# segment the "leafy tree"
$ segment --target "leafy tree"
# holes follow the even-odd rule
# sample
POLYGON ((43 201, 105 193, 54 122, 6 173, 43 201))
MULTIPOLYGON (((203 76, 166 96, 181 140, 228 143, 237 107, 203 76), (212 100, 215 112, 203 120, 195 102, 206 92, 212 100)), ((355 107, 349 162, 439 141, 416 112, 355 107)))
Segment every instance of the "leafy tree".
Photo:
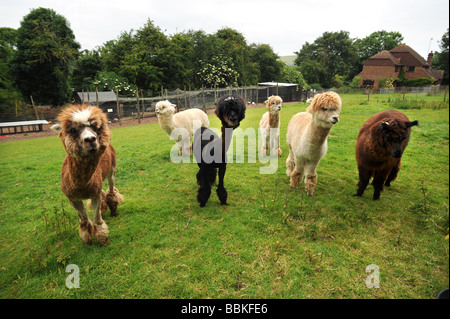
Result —
POLYGON ((17 30, 10 28, 0 28, 0 110, 4 110, 9 106, 7 105, 12 105, 12 100, 20 98, 20 93, 15 90, 14 85, 13 76, 10 65, 15 53, 14 47, 16 46, 17 38, 17 30))
POLYGON ((441 52, 436 52, 432 64, 432 68, 435 69, 444 70, 444 78, 442 82, 442 84, 449 84, 449 29, 447 29, 447 32, 443 35, 441 40, 440 45, 441 52))
POLYGON ((91 86, 91 91, 95 91, 95 87, 99 91, 114 91, 118 90, 119 95, 130 96, 135 96, 136 92, 136 85, 130 84, 126 78, 119 76, 113 72, 100 72, 96 78, 96 79, 91 82, 91 86))
POLYGON ((298 85, 302 90, 307 90, 310 88, 309 86, 303 77, 302 73, 299 71, 299 67, 297 66, 292 66, 284 65, 281 71, 280 80, 278 81, 288 83, 294 83, 298 85))
POLYGON ((51 9, 41 8, 33 10, 25 16, 18 31, 17 48, 12 64, 16 85, 25 97, 32 95, 35 102, 41 104, 60 105, 69 101, 71 94, 69 83, 70 75, 73 68, 73 64, 77 56, 80 45, 75 41, 75 37, 66 19, 51 9))
MULTIPOLYGON (((251 60, 256 63, 258 72, 254 74, 257 82, 264 82, 273 81, 279 77, 283 68, 284 64, 283 62, 279 61, 279 55, 275 54, 270 46, 266 44, 253 44, 250 46, 251 52, 251 60)), ((255 79, 253 79, 252 83, 255 83, 255 79)))
POLYGON ((358 63, 359 59, 353 41, 349 36, 349 32, 345 31, 337 32, 324 32, 322 36, 318 38, 311 44, 307 42, 303 45, 300 51, 295 53, 298 55, 294 63, 299 66, 301 71, 308 83, 315 83, 317 79, 323 87, 332 87, 334 76, 338 75, 342 76, 346 79, 351 79, 356 73, 355 67, 358 63))
POLYGON ((198 74, 201 79, 203 85, 210 87, 219 87, 236 86, 238 85, 237 81, 239 76, 238 72, 234 70, 234 65, 229 58, 225 57, 221 55, 216 56, 207 61, 203 61, 203 67, 198 74))
POLYGON ((85 90, 93 91, 92 83, 97 76, 102 70, 102 62, 99 51, 92 50, 94 51, 85 50, 80 53, 80 55, 76 61, 75 64, 71 82, 75 92, 79 92, 85 90))
POLYGON ((374 32, 368 36, 362 39, 358 39, 354 42, 358 52, 361 64, 362 63, 372 56, 383 50, 390 50, 401 44, 403 40, 403 36, 398 32, 390 32, 384 30, 380 31, 374 32))

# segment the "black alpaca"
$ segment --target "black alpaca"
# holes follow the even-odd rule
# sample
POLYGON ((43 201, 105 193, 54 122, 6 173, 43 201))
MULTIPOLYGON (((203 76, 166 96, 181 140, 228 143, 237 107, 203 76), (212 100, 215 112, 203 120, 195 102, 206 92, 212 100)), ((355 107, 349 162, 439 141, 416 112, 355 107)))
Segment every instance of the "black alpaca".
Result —
POLYGON ((197 174, 197 181, 200 186, 198 192, 197 199, 200 204, 200 207, 204 207, 210 196, 211 192, 211 186, 215 182, 218 168, 219 170, 219 183, 217 189, 217 194, 222 205, 227 205, 227 192, 224 186, 224 178, 227 164, 226 153, 231 143, 233 130, 239 126, 241 121, 245 118, 245 112, 246 108, 244 100, 238 96, 223 96, 217 103, 215 113, 221 121, 222 125, 221 129, 222 135, 220 137, 208 128, 202 127, 195 132, 194 136, 193 147, 194 155, 200 169, 197 174))

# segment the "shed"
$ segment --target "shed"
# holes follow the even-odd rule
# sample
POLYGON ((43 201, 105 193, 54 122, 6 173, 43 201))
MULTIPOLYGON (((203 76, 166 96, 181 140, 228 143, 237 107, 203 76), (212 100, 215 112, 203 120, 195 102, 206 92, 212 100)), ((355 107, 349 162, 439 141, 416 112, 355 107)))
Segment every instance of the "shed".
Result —
MULTIPOLYGON (((82 103, 87 103, 91 105, 96 105, 97 103, 97 93, 95 92, 77 92, 76 96, 75 97, 75 102, 82 103)), ((98 92, 98 102, 99 106, 107 102, 116 102, 117 97, 114 91, 106 91, 104 92, 98 92)))
POLYGON ((297 84, 290 83, 274 82, 262 82, 257 85, 261 87, 267 87, 267 97, 273 95, 278 95, 282 98, 284 102, 299 101, 302 99, 302 90, 298 88, 297 84))

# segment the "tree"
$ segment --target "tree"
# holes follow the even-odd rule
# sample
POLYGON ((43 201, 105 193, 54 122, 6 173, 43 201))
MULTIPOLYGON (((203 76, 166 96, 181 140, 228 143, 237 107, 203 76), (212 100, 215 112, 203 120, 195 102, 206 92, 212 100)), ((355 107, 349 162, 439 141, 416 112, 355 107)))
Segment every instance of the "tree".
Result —
POLYGON ((20 94, 14 87, 14 83, 12 71, 10 65, 15 53, 15 48, 17 41, 17 30, 10 28, 0 28, 0 110, 4 110, 15 103, 12 101, 19 98, 20 94))
POLYGON ((290 83, 294 83, 298 85, 298 87, 302 89, 303 90, 307 90, 310 88, 309 86, 303 77, 302 73, 299 71, 299 67, 297 66, 292 66, 284 65, 281 72, 280 77, 280 82, 290 83))
POLYGON ((221 55, 216 56, 207 61, 203 61, 203 67, 198 73, 203 85, 210 87, 217 87, 238 86, 238 79, 239 75, 237 71, 234 70, 234 65, 229 58, 225 57, 221 55))
POLYGON ((279 56, 273 52, 272 48, 267 44, 253 44, 250 46, 251 54, 251 61, 257 65, 257 73, 255 73, 256 81, 259 82, 264 82, 273 81, 278 78, 281 74, 284 64, 283 62, 279 61, 279 56))
POLYGON ((442 84, 444 84, 448 85, 449 83, 449 29, 447 29, 447 32, 443 35, 441 40, 440 45, 441 52, 436 52, 432 63, 432 67, 433 69, 444 70, 444 78, 442 82, 442 84))
POLYGON ((383 30, 381 31, 374 32, 368 36, 362 39, 358 39, 355 41, 355 45, 358 51, 359 58, 361 63, 362 63, 372 56, 383 50, 390 50, 401 44, 403 40, 403 36, 398 32, 390 32, 383 30))
POLYGON ((94 80, 102 70, 102 61, 99 52, 94 50, 93 51, 85 50, 80 53, 80 55, 77 60, 76 60, 72 77, 72 86, 75 92, 79 92, 83 90, 94 91, 93 84, 92 84, 94 80))
POLYGON ((28 98, 31 94, 35 102, 41 104, 60 105, 69 101, 71 96, 69 81, 75 59, 76 59, 80 45, 75 41, 75 37, 66 19, 51 9, 41 8, 33 10, 25 16, 18 31, 17 46, 17 50, 12 63, 15 82, 24 97, 28 98))
POLYGON ((300 51, 296 52, 297 56, 294 64, 300 66, 300 70, 308 83, 317 83, 316 80, 319 80, 321 85, 328 88, 332 86, 335 75, 339 75, 348 80, 352 79, 356 72, 355 67, 358 63, 359 59, 353 41, 349 36, 349 32, 345 31, 337 32, 324 32, 322 36, 318 38, 311 45, 307 42, 303 45, 300 51))

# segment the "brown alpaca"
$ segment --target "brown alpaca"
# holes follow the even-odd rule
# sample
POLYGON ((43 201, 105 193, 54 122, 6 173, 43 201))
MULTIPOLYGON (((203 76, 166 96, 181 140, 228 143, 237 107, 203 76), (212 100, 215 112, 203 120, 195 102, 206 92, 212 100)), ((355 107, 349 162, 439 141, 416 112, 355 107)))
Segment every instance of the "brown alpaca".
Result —
POLYGON ((280 146, 280 113, 282 106, 282 101, 281 97, 277 96, 271 96, 265 103, 269 110, 268 112, 264 113, 260 121, 260 127, 262 138, 262 144, 261 155, 265 156, 269 154, 270 146, 278 148, 278 156, 281 156, 282 152, 280 146))
POLYGON ((79 219, 79 234, 85 244, 92 244, 92 236, 97 238, 100 244, 105 245, 109 244, 108 235, 108 227, 102 218, 103 213, 110 207, 111 216, 115 216, 118 205, 123 201, 123 197, 114 186, 116 159, 115 149, 110 144, 112 134, 107 125, 107 117, 99 108, 86 105, 78 105, 66 108, 58 117, 59 124, 54 125, 52 129, 59 132, 59 136, 66 151, 66 155, 63 164, 61 178, 61 189, 68 199, 70 204, 77 212, 79 219), (82 201, 90 198, 94 213, 92 222, 82 201), (104 179, 108 179, 109 187, 106 194, 102 189, 104 179))
POLYGON ((356 157, 358 166, 359 174, 358 190, 355 196, 362 196, 368 184, 371 177, 373 177, 372 184, 374 188, 373 200, 378 200, 384 185, 389 187, 391 182, 396 178, 401 167, 401 158, 404 151, 408 144, 410 136, 411 126, 418 125, 418 121, 410 122, 406 115, 396 110, 388 110, 376 114, 369 118, 362 126, 359 133, 356 148, 356 157))

